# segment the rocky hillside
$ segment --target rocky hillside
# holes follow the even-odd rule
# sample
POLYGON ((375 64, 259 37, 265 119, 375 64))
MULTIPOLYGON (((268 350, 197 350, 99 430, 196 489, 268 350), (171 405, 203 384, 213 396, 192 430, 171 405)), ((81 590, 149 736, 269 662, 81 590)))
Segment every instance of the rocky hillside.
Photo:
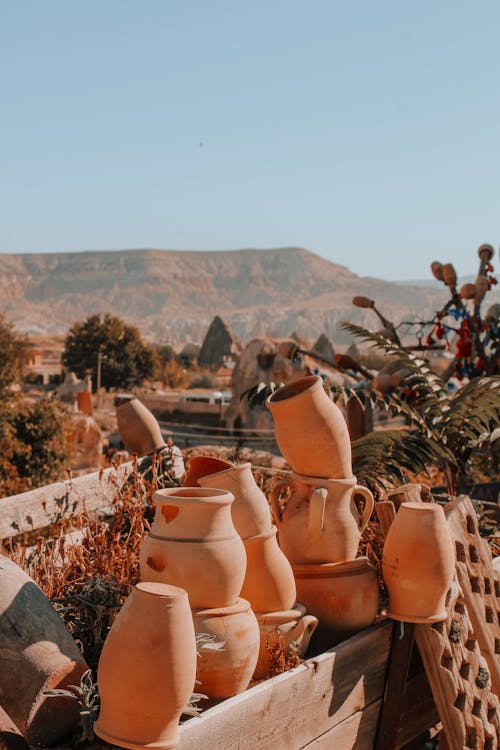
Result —
POLYGON ((269 250, 245 250, 222 252, 192 252, 149 250, 13 255, 0 255, 0 309, 19 329, 33 335, 64 333, 73 322, 96 312, 111 312, 138 326, 146 338, 178 345, 191 341, 200 343, 213 317, 217 314, 230 324, 242 341, 256 335, 288 336, 293 332, 312 342, 321 332, 337 342, 346 341, 338 324, 346 319, 375 327, 378 323, 372 312, 353 307, 351 302, 353 295, 366 295, 375 300, 380 310, 389 318, 398 321, 416 316, 425 318, 438 308, 446 297, 444 288, 408 286, 355 275, 346 268, 328 261, 304 249, 291 247, 269 250))

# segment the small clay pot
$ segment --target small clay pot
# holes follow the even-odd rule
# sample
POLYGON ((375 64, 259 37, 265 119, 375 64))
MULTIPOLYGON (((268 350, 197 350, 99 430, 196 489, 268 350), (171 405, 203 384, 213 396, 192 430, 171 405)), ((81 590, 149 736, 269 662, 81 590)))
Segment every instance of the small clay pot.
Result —
POLYGON ((124 445, 127 450, 140 456, 144 456, 165 447, 165 442, 158 422, 150 410, 136 397, 122 402, 115 409, 119 433, 124 445))
POLYGON ((233 606, 192 611, 196 634, 206 634, 213 637, 215 643, 198 644, 197 677, 197 690, 211 698, 227 698, 242 692, 247 688, 250 682, 258 659, 260 638, 258 622, 249 602, 240 598, 233 606), (221 648, 216 646, 222 644, 221 648))
POLYGON ((187 591, 192 609, 233 605, 239 597, 246 570, 246 555, 242 540, 235 530, 231 515, 232 494, 221 489, 180 487, 161 489, 154 494, 155 516, 150 532, 145 538, 140 551, 140 570, 142 580, 166 583, 179 586, 187 591))
POLYGON ((254 680, 266 679, 271 675, 272 663, 272 653, 277 649, 281 649, 285 660, 294 649, 296 656, 302 657, 318 624, 318 620, 315 616, 307 614, 304 606, 297 604, 294 609, 283 612, 272 612, 257 615, 260 632, 260 644, 259 657, 254 674, 254 680))
POLYGON ((371 565, 366 557, 360 557, 351 561, 339 563, 314 564, 293 566, 297 589, 297 597, 310 613, 317 617, 322 628, 328 632, 332 642, 339 642, 359 631, 373 624, 377 616, 379 604, 379 589, 376 568, 371 565))
POLYGON ((177 747, 178 741, 178 724, 183 709, 187 704, 194 690, 196 667, 196 651, 193 621, 186 592, 178 587, 155 583, 141 583, 135 586, 113 623, 102 650, 98 668, 98 680, 101 708, 94 730, 99 737, 114 745, 140 750, 147 747, 164 749, 177 747))
POLYGON ((386 615, 396 620, 419 623, 443 621, 447 616, 445 602, 455 571, 455 550, 443 509, 440 504, 421 502, 404 502, 401 506, 388 532, 385 542, 382 560, 382 572, 389 594, 389 607, 386 615))
POLYGON ((303 475, 327 478, 346 478, 352 476, 351 444, 347 425, 341 411, 325 392, 322 379, 318 376, 308 376, 297 379, 278 389, 268 398, 266 403, 273 416, 276 440, 282 453, 294 471, 303 475))
POLYGON ((296 601, 296 590, 293 572, 290 563, 277 543, 277 531, 276 526, 272 526, 271 530, 263 534, 246 539, 244 543, 247 559, 247 567, 241 595, 250 602, 255 613, 290 610, 296 601))

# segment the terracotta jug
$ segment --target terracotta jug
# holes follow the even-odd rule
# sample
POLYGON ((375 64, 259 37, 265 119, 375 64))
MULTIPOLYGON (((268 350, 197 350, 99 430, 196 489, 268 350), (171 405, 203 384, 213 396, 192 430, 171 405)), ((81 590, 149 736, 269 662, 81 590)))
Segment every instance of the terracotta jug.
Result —
POLYGON ((214 473, 210 472, 197 478, 198 484, 203 487, 221 488, 233 493, 235 499, 231 507, 231 513, 236 530, 243 540, 269 531, 273 525, 269 505, 264 494, 255 481, 250 463, 235 465, 225 461, 228 465, 214 473))
POLYGON ((120 436, 126 449, 131 452, 136 453, 140 456, 144 456, 165 447, 165 442, 158 422, 150 410, 137 398, 121 401, 115 410, 120 436))
POLYGON ((356 478, 329 480, 316 477, 308 477, 292 472, 291 480, 286 480, 277 484, 270 493, 270 501, 279 532, 279 543, 287 558, 294 564, 333 562, 341 562, 354 559, 357 554, 361 534, 367 525, 374 506, 373 494, 365 487, 356 484, 356 478), (283 510, 279 503, 279 492, 285 487, 291 487, 291 496, 283 510), (361 496, 364 500, 364 511, 359 514, 355 501, 355 496, 361 496))
POLYGON ((297 596, 310 613, 318 618, 321 626, 328 631, 331 642, 336 643, 373 624, 377 616, 379 604, 379 588, 376 568, 371 565, 365 556, 348 562, 319 564, 299 565, 293 567, 297 588, 297 596))
POLYGON ((112 744, 127 748, 174 748, 178 743, 178 723, 183 709, 188 703, 194 689, 196 668, 196 651, 193 621, 186 592, 178 587, 148 582, 142 582, 136 585, 115 619, 102 649, 97 676, 102 709, 94 728, 99 737, 112 744))
POLYGON ((325 392, 322 379, 318 376, 307 376, 293 381, 273 393, 266 402, 273 416, 276 440, 282 453, 292 468, 297 473, 316 477, 337 478, 352 477, 351 445, 347 425, 341 411, 325 392))
POLYGON ((43 592, 23 570, 7 557, 0 555, 0 703, 30 744, 35 745, 49 746, 67 739, 79 720, 79 711, 74 701, 70 701, 66 698, 45 696, 44 691, 54 689, 64 689, 67 685, 80 683, 80 678, 88 668, 79 649, 62 621, 43 592))
POLYGON ((187 463, 187 470, 182 481, 182 486, 199 486, 199 481, 200 477, 219 472, 232 467, 234 465, 230 462, 216 457, 204 455, 198 456, 190 456, 187 463))
POLYGON ((211 698, 226 698, 242 692, 249 686, 258 658, 260 638, 258 623, 248 601, 240 598, 236 603, 228 607, 192 610, 195 632, 213 637, 214 642, 200 643, 197 648, 198 656, 196 677, 197 681, 197 690, 211 698))
POLYGON ((163 488, 153 495, 155 514, 152 526, 142 545, 140 553, 140 570, 142 580, 162 582, 180 586, 186 590, 193 609, 228 606, 235 603, 240 594, 246 570, 246 558, 244 544, 234 528, 231 515, 232 494, 221 489, 202 488, 198 487, 188 488, 163 488))
POLYGON ((244 542, 247 559, 247 567, 241 595, 250 602, 255 613, 288 610, 292 608, 296 600, 296 590, 293 572, 289 561, 278 545, 276 536, 277 532, 276 526, 272 526, 271 530, 263 534, 248 538, 244 542))
POLYGON ((293 648, 298 657, 302 657, 318 624, 318 620, 315 616, 307 614, 304 606, 297 604, 294 609, 283 612, 272 612, 257 615, 260 632, 260 646, 258 662, 254 674, 255 680, 267 679, 270 675, 272 667, 272 653, 277 648, 282 648, 285 660, 293 648))
POLYGON ((396 620, 419 623, 443 621, 446 617, 445 600, 455 572, 455 550, 443 509, 438 503, 404 502, 401 506, 388 532, 385 542, 382 561, 382 572, 389 594, 389 607, 386 615, 396 620))

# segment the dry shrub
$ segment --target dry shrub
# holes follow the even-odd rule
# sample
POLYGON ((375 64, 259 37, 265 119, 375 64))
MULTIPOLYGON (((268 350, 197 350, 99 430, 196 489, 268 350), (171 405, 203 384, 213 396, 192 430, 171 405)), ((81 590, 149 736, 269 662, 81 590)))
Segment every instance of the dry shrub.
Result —
POLYGON ((300 655, 300 646, 292 641, 287 650, 285 647, 285 639, 280 633, 275 643, 271 643, 266 639, 266 649, 269 654, 270 660, 269 677, 273 677, 297 666, 301 664, 303 660, 300 655))
POLYGON ((80 537, 76 543, 66 536, 62 524, 49 542, 40 537, 35 548, 15 547, 9 556, 32 577, 52 602, 80 647, 89 666, 95 670, 103 644, 113 620, 132 588, 139 580, 139 552, 145 534, 149 528, 152 515, 151 496, 160 484, 154 460, 150 479, 146 480, 136 465, 126 481, 119 485, 115 476, 109 478, 117 488, 112 502, 113 512, 110 518, 103 520, 82 515, 73 520, 73 533, 80 537))

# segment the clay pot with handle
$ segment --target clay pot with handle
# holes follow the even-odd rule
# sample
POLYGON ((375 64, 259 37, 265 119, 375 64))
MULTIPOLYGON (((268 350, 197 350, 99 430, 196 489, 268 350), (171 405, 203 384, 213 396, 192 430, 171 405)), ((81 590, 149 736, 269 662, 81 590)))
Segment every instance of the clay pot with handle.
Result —
POLYGON ((316 477, 333 478, 345 478, 352 476, 352 465, 351 446, 348 428, 344 417, 338 406, 331 400, 325 391, 322 379, 318 376, 306 376, 293 381, 275 391, 265 402, 273 415, 276 441, 282 453, 294 471, 300 474, 316 477))
POLYGON ((155 517, 149 533, 145 538, 140 551, 140 568, 142 580, 176 585, 187 590, 192 609, 233 605, 239 597, 246 570, 246 557, 244 545, 236 531, 231 516, 231 505, 235 496, 225 490, 195 487, 163 488, 154 493, 155 517))
POLYGON ((372 493, 365 487, 356 484, 356 477, 340 480, 326 480, 319 477, 308 477, 292 472, 291 480, 278 483, 270 493, 270 501, 278 528, 280 547, 293 565, 310 563, 341 562, 354 559, 357 555, 360 537, 366 527, 374 507, 374 499, 372 493), (285 487, 291 489, 291 496, 282 510, 279 501, 280 491, 285 487), (361 496, 364 501, 364 510, 359 514, 355 501, 355 496, 361 496))
POLYGON ((298 657, 303 657, 311 638, 318 624, 318 619, 314 615, 306 614, 306 607, 297 603, 294 609, 282 612, 275 612, 256 614, 260 631, 260 646, 258 662, 254 674, 254 680, 267 679, 270 675, 272 667, 272 653, 277 649, 281 649, 285 660, 293 648, 298 657))

